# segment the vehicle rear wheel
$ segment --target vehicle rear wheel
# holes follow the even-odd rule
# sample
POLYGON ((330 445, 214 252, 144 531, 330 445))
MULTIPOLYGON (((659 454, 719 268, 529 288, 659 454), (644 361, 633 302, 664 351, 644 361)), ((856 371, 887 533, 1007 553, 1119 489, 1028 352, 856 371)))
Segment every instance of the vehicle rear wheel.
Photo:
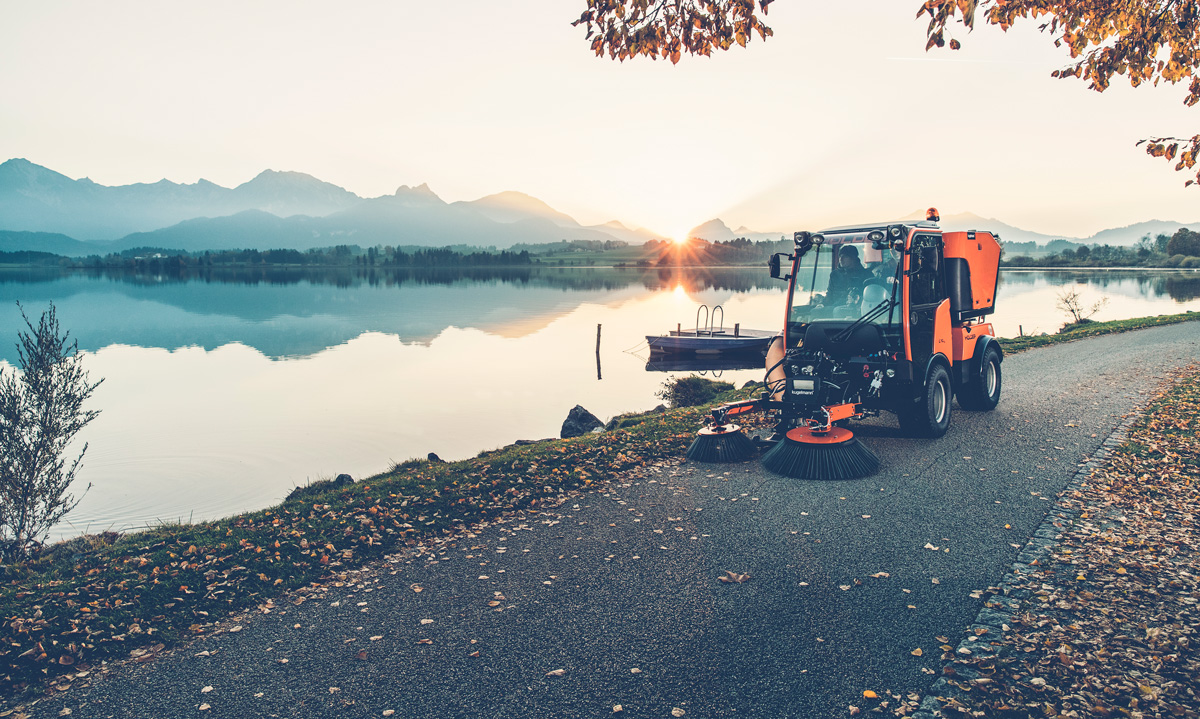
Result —
POLYGON ((1002 384, 1001 359, 999 351, 994 347, 988 347, 982 359, 982 365, 979 371, 970 373, 970 377, 959 387, 956 393, 959 405, 965 410, 984 411, 993 410, 999 402, 1002 384))
POLYGON ((911 436, 934 438, 943 436, 949 428, 951 412, 951 384, 949 374, 943 365, 935 364, 930 369, 923 388, 918 390, 919 396, 915 403, 908 404, 897 413, 902 430, 911 436))

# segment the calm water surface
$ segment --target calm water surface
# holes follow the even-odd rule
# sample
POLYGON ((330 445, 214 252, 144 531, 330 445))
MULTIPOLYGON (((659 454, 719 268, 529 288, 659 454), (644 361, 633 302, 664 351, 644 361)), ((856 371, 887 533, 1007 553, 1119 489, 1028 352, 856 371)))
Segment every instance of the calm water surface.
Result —
MULTIPOLYGON (((692 326, 698 304, 723 304, 727 326, 772 329, 780 323, 784 287, 758 270, 714 270, 673 273, 580 269, 535 271, 486 276, 358 276, 351 274, 249 274, 187 279, 0 272, 0 360, 14 363, 19 301, 35 316, 51 301, 83 352, 92 379, 105 378, 90 406, 103 411, 81 437, 91 445, 78 481, 94 485, 56 537, 108 529, 130 529, 162 521, 213 518, 277 503, 296 485, 345 472, 359 478, 385 470, 391 463, 431 452, 458 460, 514 441, 556 436, 569 408, 580 403, 602 419, 659 404, 655 391, 669 374, 647 371, 644 335, 662 333, 678 324, 692 326), (597 324, 603 325, 599 366, 595 352, 597 324)), ((1054 304, 1064 285, 1079 284, 1086 302, 1110 298, 1097 320, 1200 310, 1200 273, 1011 271, 1004 273, 994 323, 1000 336, 1055 331, 1065 318, 1054 304)), ((761 377, 761 370, 729 370, 721 378, 739 383, 761 377)))

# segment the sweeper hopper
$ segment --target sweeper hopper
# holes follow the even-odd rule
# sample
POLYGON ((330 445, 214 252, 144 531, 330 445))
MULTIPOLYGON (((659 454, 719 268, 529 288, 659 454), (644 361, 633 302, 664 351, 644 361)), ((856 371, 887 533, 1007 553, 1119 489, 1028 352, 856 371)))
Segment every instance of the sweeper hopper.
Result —
POLYGON ((952 398, 965 410, 993 410, 1000 399, 1002 353, 986 316, 994 312, 1000 253, 999 237, 987 231, 943 232, 938 226, 938 212, 931 207, 924 222, 869 223, 794 234, 794 253, 773 255, 768 266, 772 277, 789 282, 783 332, 771 342, 767 353, 765 390, 758 398, 716 407, 686 455, 696 461, 741 461, 753 455, 756 445, 738 438, 742 430, 726 421, 732 416, 765 411, 774 421, 774 433, 759 442, 769 446, 761 461, 771 471, 790 477, 813 479, 848 479, 874 474, 880 460, 845 425, 854 420, 891 412, 908 435, 935 438, 944 435, 950 426, 952 398))

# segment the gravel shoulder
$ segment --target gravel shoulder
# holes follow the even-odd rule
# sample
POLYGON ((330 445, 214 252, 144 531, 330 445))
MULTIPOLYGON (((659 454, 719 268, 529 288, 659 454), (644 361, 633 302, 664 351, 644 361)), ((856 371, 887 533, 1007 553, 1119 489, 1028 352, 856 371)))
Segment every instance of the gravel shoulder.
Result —
POLYGON ((889 417, 862 424, 858 434, 884 461, 879 475, 851 482, 803 482, 771 476, 754 461, 731 465, 664 463, 642 468, 553 510, 512 516, 341 577, 337 582, 270 603, 210 636, 143 662, 133 660, 74 678, 71 688, 25 708, 31 716, 121 717, 212 716, 307 716, 504 717, 610 716, 619 704, 624 716, 771 717, 842 716, 864 693, 924 694, 942 670, 938 636, 960 640, 980 611, 987 589, 999 582, 1085 460, 1174 371, 1198 355, 1200 327, 1185 323, 1070 343, 1015 355, 1004 361, 1004 398, 995 413, 969 413, 955 408, 952 429, 941 441, 903 439, 889 417), (742 583, 718 581, 726 571, 751 575, 742 583))

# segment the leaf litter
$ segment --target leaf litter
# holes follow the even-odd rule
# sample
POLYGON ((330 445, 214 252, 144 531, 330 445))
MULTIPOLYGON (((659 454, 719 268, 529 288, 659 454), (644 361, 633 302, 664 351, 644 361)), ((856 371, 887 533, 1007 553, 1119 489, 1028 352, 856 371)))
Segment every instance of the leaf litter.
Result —
MULTIPOLYGON (((956 650, 942 636, 943 682, 936 686, 943 716, 998 717, 1126 717, 1133 719, 1200 716, 1200 545, 1196 525, 1200 504, 1200 364, 1177 371, 1161 386, 1126 438, 1080 485, 1063 493, 1058 504, 1075 521, 1063 528, 1047 559, 1030 565, 996 600, 1020 602, 1001 635, 976 626, 956 650)), ((915 711, 918 697, 912 695, 892 712, 903 717, 915 711)))

